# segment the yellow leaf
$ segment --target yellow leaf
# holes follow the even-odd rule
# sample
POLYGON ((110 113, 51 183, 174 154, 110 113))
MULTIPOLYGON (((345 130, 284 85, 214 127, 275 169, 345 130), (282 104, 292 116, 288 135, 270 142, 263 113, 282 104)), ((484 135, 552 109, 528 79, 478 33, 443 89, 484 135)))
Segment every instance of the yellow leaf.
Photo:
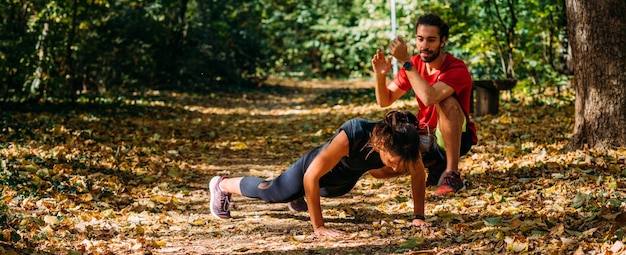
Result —
POLYGON ((559 187, 559 185, 555 185, 553 186, 548 188, 544 190, 544 193, 550 195, 554 193, 557 189, 561 189, 559 187))
POLYGON ((350 207, 346 206, 345 206, 341 208, 340 215, 341 218, 353 218, 357 215, 356 214, 350 207))
POLYGON ((519 252, 524 251, 528 248, 528 244, 524 243, 516 242, 514 242, 512 246, 511 250, 513 250, 513 252, 519 252))
POLYGON ((550 234, 555 236, 559 236, 563 234, 565 229, 563 224, 559 224, 550 229, 550 234))
POLYGON ((156 196, 152 198, 154 199, 153 200, 162 204, 166 204, 170 202, 170 199, 166 197, 162 196, 156 196))
POLYGON ((144 234, 145 231, 143 227, 141 226, 136 226, 135 231, 135 233, 140 235, 144 234))
POLYGON ((192 222, 190 224, 194 226, 201 226, 205 224, 205 221, 202 219, 197 219, 192 222))
POLYGON ((43 220, 44 220, 44 222, 50 225, 55 225, 59 223, 59 221, 57 217, 56 216, 46 215, 43 220))
POLYGON ((146 169, 142 167, 136 167, 133 169, 135 174, 140 175, 144 175, 150 172, 146 169))
POLYGON ((503 154, 507 156, 513 156, 517 154, 518 152, 517 148, 514 146, 504 146, 502 150, 503 154))
POLYGON ((14 194, 9 194, 11 195, 5 195, 2 199, 3 202, 5 203, 9 203, 15 196, 14 194))
POLYGON ((159 241, 154 241, 154 244, 157 246, 165 246, 167 243, 166 242, 162 240, 157 240, 159 241))
POLYGON ((91 193, 86 193, 84 194, 79 194, 77 197, 83 202, 88 202, 93 200, 93 195, 89 194, 91 193))
POLYGON ((507 250, 515 252, 519 252, 524 251, 528 248, 528 244, 527 243, 518 241, 513 238, 509 237, 508 237, 504 239, 507 244, 507 250))
POLYGON ((247 148, 248 147, 246 143, 242 142, 236 142, 232 144, 231 149, 234 150, 242 150, 247 148))
POLYGON ((72 170, 72 165, 68 164, 55 164, 53 168, 54 173, 55 172, 58 172, 64 170, 72 170))

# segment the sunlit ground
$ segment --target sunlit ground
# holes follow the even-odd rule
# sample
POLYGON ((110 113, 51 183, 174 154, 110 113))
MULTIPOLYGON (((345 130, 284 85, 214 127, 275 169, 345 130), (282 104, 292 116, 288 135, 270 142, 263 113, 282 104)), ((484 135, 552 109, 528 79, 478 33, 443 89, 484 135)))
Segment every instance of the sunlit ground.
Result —
POLYGON ((119 106, 85 104, 83 108, 54 106, 28 111, 14 111, 3 115, 0 155, 3 212, 0 245, 5 251, 49 252, 55 254, 146 254, 416 254, 420 251, 429 254, 554 253, 593 254, 624 251, 623 208, 625 200, 626 149, 622 148, 603 152, 590 149, 571 152, 561 152, 574 126, 572 96, 563 96, 560 100, 552 94, 530 97, 504 94, 499 115, 475 117, 480 141, 460 163, 466 187, 457 194, 443 198, 431 197, 432 187, 427 190, 427 219, 433 226, 425 229, 408 228, 406 219, 412 211, 408 179, 375 180, 367 174, 347 196, 322 200, 327 226, 347 231, 347 236, 337 239, 315 238, 306 213, 292 213, 282 204, 268 204, 252 199, 233 196, 232 220, 220 220, 210 216, 207 183, 214 175, 275 177, 306 151, 325 142, 345 120, 356 117, 377 119, 390 109, 415 109, 416 105, 410 95, 385 110, 375 105, 370 81, 324 81, 302 82, 282 80, 262 89, 231 94, 216 92, 205 96, 156 92, 140 100, 133 100, 119 106))

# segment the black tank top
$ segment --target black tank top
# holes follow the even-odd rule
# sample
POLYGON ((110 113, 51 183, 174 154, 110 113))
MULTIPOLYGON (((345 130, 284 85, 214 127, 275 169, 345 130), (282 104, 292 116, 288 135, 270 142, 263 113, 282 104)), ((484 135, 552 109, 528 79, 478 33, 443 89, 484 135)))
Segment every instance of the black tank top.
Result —
POLYGON ((325 147, 343 130, 346 134, 350 143, 349 155, 343 157, 337 165, 328 173, 320 179, 320 186, 323 187, 349 184, 354 183, 367 171, 380 168, 384 166, 382 161, 378 152, 374 151, 368 143, 373 130, 378 121, 373 121, 357 118, 348 121, 341 125, 333 137, 324 145, 315 149, 314 155, 311 155, 307 163, 307 167, 319 152, 325 147))

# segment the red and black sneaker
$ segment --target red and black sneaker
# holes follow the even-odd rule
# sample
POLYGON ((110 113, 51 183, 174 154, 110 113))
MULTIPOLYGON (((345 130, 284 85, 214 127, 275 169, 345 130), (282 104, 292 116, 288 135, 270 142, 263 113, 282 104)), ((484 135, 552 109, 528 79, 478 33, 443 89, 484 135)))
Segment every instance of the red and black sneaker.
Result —
POLYGON ((439 196, 445 195, 451 193, 455 193, 462 189, 464 185, 459 172, 445 171, 442 176, 439 182, 438 188, 435 190, 434 195, 439 196))

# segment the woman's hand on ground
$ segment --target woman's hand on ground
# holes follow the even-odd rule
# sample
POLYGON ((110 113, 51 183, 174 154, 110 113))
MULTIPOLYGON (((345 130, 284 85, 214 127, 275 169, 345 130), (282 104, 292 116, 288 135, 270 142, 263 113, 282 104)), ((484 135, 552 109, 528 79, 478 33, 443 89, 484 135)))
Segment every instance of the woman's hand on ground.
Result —
POLYGON ((341 236, 345 234, 345 232, 339 230, 331 229, 330 229, 323 226, 316 228, 314 231, 317 236, 321 236, 336 237, 341 236))

